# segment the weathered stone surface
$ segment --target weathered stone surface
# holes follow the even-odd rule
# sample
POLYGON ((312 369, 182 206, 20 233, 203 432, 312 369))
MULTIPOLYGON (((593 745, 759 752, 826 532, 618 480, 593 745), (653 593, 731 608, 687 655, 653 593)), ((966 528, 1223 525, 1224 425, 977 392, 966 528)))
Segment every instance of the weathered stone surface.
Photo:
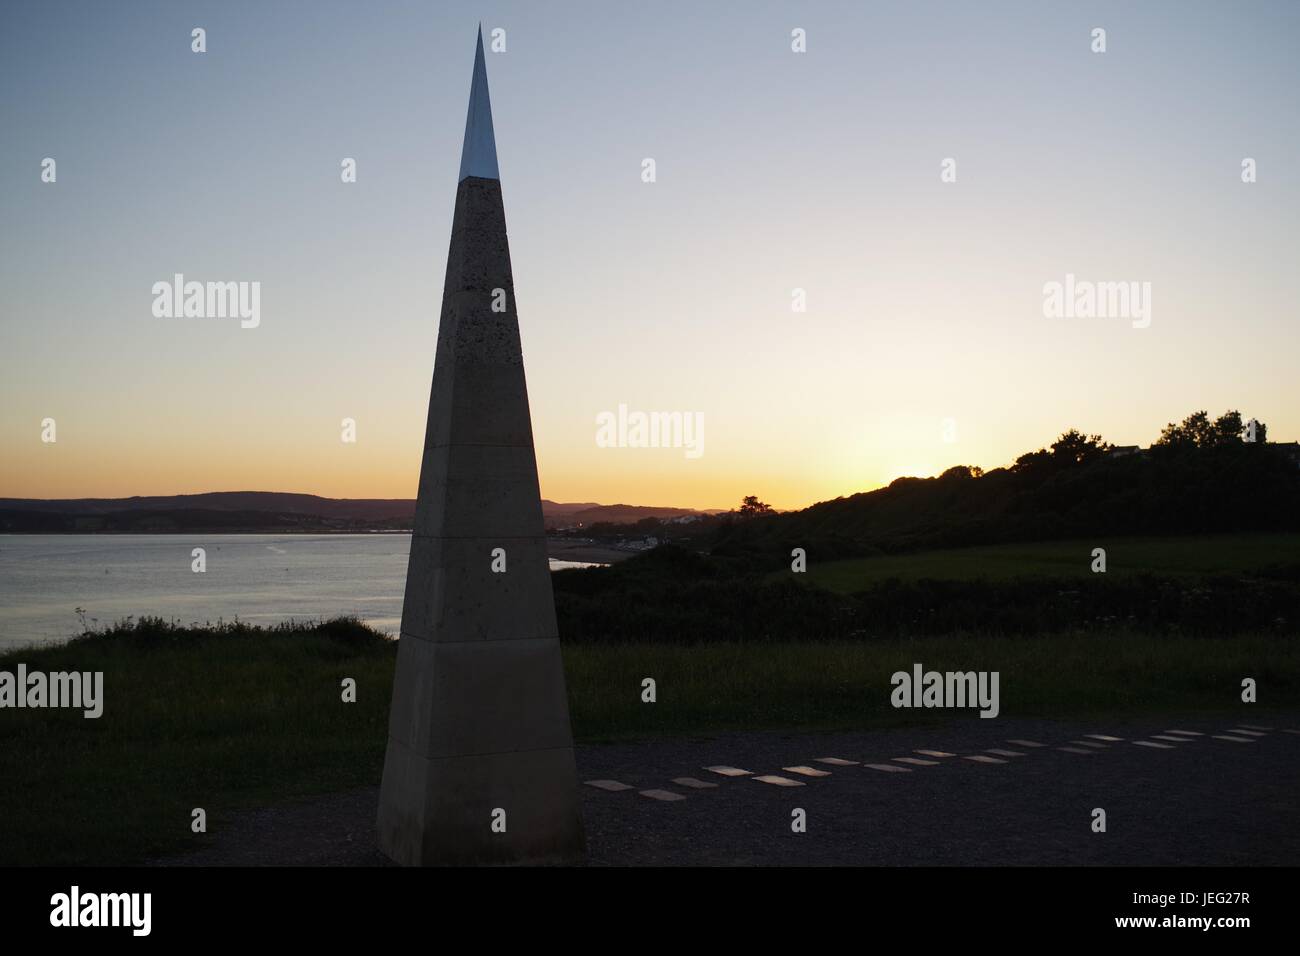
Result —
POLYGON ((523 413, 528 409, 526 386, 518 367, 503 363, 488 364, 464 364, 453 366, 457 382, 439 383, 436 371, 431 394, 431 406, 427 422, 425 448, 449 444, 457 446, 489 445, 533 447, 533 439, 530 421, 523 413), (493 396, 493 403, 488 408, 478 404, 485 395, 493 396))
MULTIPOLYGON (((478 446, 445 446, 425 449, 425 457, 428 467, 420 482, 421 504, 417 504, 414 533, 421 536, 456 538, 483 537, 517 537, 543 523, 532 448, 523 447, 478 446)), ((544 540, 544 534, 531 534, 535 538, 544 540)))
POLYGON ((550 589, 550 575, 544 538, 469 537, 465 538, 439 538, 417 535, 412 537, 407 588, 403 603, 402 636, 441 642, 532 640, 558 636, 550 589), (492 552, 496 547, 505 550, 507 572, 492 572, 492 552), (412 580, 422 582, 419 588, 411 587, 412 580))
POLYGON ((495 754, 523 750, 553 750, 571 746, 563 668, 555 639, 500 642, 441 643, 405 638, 400 641, 390 721, 390 737, 421 756, 439 758, 465 754, 495 754))

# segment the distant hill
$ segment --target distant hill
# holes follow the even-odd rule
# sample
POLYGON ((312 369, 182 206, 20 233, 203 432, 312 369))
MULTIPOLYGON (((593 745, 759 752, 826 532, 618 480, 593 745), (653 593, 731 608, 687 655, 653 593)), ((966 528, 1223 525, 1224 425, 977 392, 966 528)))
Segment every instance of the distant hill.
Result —
POLYGON ((0 511, 36 511, 86 515, 152 510, 177 511, 189 510, 292 513, 325 517, 376 518, 409 517, 414 512, 414 501, 410 499, 334 499, 305 494, 271 492, 239 491, 166 496, 138 496, 126 498, 40 499, 0 498, 0 511))
POLYGON ((601 507, 598 503, 593 502, 577 503, 559 503, 546 499, 542 499, 543 514, 549 517, 566 517, 579 512, 601 507))
MULTIPOLYGON (((19 533, 109 532, 122 533, 152 533, 212 531, 325 531, 406 530, 413 524, 415 505, 414 499, 336 499, 297 493, 239 491, 167 496, 140 496, 125 498, 40 499, 0 498, 0 532, 19 533)), ((597 522, 626 523, 646 517, 671 518, 700 512, 680 508, 598 504, 593 502, 561 503, 543 499, 542 508, 547 527, 589 525, 597 522)))
POLYGON ((681 508, 628 505, 624 504, 588 506, 575 511, 565 512, 553 511, 548 514, 544 500, 543 507, 548 527, 589 527, 598 523, 621 525, 633 524, 645 518, 667 519, 688 516, 703 516, 712 513, 681 508))

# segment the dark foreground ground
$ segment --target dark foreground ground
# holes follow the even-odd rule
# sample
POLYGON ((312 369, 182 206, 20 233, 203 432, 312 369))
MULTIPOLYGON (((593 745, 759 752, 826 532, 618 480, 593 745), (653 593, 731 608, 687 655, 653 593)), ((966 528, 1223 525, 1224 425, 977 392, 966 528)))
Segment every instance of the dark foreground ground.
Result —
MULTIPOLYGON (((942 726, 846 734, 755 733, 578 748, 580 780, 615 780, 633 787, 616 793, 581 786, 590 865, 1295 865, 1300 862, 1300 715, 1276 713, 1242 718, 1167 718, 1081 722, 967 720, 942 726), (802 787, 781 787, 746 777, 724 777, 702 768, 720 764, 805 782, 802 787), (1169 730, 1201 732, 1181 742, 1153 740, 1169 749, 1135 744, 1169 730), (1098 747, 1075 745, 1090 733, 1124 738, 1098 747), (791 813, 796 807, 807 811, 807 833, 791 832, 791 813), (1091 832, 1092 810, 1099 807, 1107 813, 1107 833, 1091 832), (812 779, 782 769, 802 764, 832 773, 812 779), (1212 736, 1253 725, 1249 743, 1212 736), (644 788, 684 794, 684 800, 663 801, 642 795, 644 788), (718 786, 696 790, 672 781, 689 776, 718 786), (863 762, 852 767, 816 763, 825 756, 863 762), (897 756, 937 761, 932 767, 894 762, 897 756), (864 763, 894 764, 907 772, 885 772, 864 763), (965 759, 978 753, 1006 762, 986 763, 965 759), (953 753, 951 757, 926 757, 918 748, 953 753), (1007 742, 1012 738, 1044 744, 1037 748, 1007 742), (986 754, 990 748, 1009 750, 1024 756, 986 754), (1061 745, 1093 753, 1059 751, 1061 745)), ((209 848, 159 863, 196 865, 383 865, 386 861, 374 848, 378 790, 369 789, 236 815, 209 836, 209 848)))

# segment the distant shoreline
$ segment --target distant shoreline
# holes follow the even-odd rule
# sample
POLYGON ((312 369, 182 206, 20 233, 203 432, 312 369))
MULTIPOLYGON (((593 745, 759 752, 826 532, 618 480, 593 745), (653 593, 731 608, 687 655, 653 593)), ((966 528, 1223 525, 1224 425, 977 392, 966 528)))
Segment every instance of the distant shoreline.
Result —
POLYGON ((342 535, 391 534, 413 534, 413 529, 406 528, 344 529, 336 528, 306 529, 300 528, 243 529, 217 528, 206 529, 202 528, 138 530, 113 530, 109 529, 89 530, 0 530, 0 535, 29 536, 156 536, 164 535, 181 536, 199 534, 223 535, 342 535))
MULTIPOLYGON (((56 537, 94 536, 115 537, 139 537, 156 536, 189 537, 209 535, 214 536, 331 536, 400 535, 413 533, 411 529, 313 530, 296 529, 286 530, 202 530, 188 529, 183 531, 171 530, 145 531, 66 531, 50 532, 0 531, 0 536, 29 537, 45 536, 56 537)), ((598 564, 613 564, 634 556, 638 551, 621 549, 596 543, 568 544, 568 539, 547 535, 548 557, 558 560, 598 564)))
POLYGON ((548 537, 548 557, 558 560, 603 564, 610 564, 625 560, 638 552, 616 549, 595 544, 587 545, 565 546, 563 541, 548 537))

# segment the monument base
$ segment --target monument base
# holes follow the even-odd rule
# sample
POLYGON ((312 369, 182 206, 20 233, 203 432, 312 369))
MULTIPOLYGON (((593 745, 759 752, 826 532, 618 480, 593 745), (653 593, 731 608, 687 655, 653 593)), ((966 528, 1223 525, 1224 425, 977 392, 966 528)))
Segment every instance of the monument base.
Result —
POLYGON ((584 860, 585 841, 577 807, 576 765, 572 748, 433 758, 418 755, 390 737, 384 770, 378 821, 379 847, 388 857, 403 865, 575 864, 584 860))

